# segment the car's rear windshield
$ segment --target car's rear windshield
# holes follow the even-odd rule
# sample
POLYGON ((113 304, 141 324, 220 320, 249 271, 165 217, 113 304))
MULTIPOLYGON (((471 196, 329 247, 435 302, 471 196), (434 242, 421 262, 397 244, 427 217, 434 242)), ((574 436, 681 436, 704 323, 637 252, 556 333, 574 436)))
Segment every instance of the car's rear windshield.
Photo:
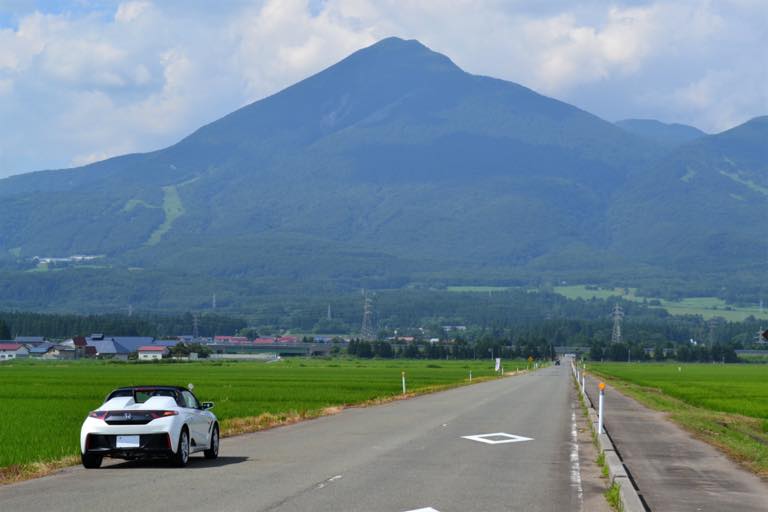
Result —
POLYGON ((175 390, 169 389, 162 389, 143 388, 139 389, 127 389, 115 390, 108 396, 107 400, 118 397, 133 397, 135 403, 143 403, 153 397, 161 396, 173 398, 178 404, 179 400, 178 394, 175 390))

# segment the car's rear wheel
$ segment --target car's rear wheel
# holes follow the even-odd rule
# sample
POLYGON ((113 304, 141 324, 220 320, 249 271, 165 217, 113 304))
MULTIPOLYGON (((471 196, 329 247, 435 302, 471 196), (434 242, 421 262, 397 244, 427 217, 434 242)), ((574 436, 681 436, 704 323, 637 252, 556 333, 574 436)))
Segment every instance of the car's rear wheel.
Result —
POLYGON ((204 451, 204 455, 206 459, 215 459, 218 457, 220 440, 219 429, 218 425, 215 425, 212 432, 211 437, 210 447, 204 451))
POLYGON ((171 456, 171 461, 174 466, 178 467, 182 467, 186 466, 189 460, 190 450, 190 446, 188 430, 184 426, 180 434, 176 453, 171 456))
POLYGON ((86 468, 91 469, 95 469, 100 467, 102 463, 103 456, 94 454, 81 454, 81 459, 82 465, 86 468))

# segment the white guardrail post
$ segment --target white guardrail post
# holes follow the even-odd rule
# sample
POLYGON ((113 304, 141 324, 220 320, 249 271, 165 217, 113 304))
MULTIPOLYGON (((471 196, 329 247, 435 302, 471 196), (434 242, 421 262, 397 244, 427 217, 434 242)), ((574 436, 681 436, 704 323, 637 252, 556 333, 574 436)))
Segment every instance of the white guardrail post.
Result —
POLYGON ((405 371, 403 371, 401 372, 402 382, 402 392, 405 396, 406 392, 406 375, 405 371))
POLYGON ((604 434, 604 403, 605 387, 605 383, 601 382, 599 385, 599 393, 598 416, 598 434, 604 434))

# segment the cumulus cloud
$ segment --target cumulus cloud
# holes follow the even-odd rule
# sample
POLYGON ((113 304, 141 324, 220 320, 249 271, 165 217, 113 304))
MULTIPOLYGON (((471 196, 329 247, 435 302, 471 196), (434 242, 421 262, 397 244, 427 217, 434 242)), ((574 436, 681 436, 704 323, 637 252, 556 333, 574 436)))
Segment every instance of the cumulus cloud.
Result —
POLYGON ((0 124, 0 176, 22 171, 77 165, 127 152, 152 150, 170 144, 199 127, 239 107, 273 93, 333 63, 357 49, 390 35, 417 39, 446 54, 466 70, 512 80, 586 109, 611 120, 627 117, 653 117, 668 121, 688 122, 710 131, 719 131, 768 111, 766 92, 766 14, 762 0, 687 1, 683 0, 619 0, 609 3, 599 0, 533 2, 494 0, 235 0, 219 3, 180 0, 83 3, 78 0, 64 0, 55 11, 28 10, 27 2, 9 3, 14 24, 0 29, 0 119, 13 121, 0 124))

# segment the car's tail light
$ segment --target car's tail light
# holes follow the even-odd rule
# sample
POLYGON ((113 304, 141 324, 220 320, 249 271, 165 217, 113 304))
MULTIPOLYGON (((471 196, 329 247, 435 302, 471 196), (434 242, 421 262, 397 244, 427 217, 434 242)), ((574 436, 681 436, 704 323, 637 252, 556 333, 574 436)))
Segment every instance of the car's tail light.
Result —
POLYGON ((161 411, 147 411, 147 412, 150 416, 152 419, 156 419, 165 417, 178 415, 178 411, 168 410, 165 410, 161 411))
POLYGON ((88 417, 99 419, 103 421, 109 411, 100 411, 96 410, 98 411, 93 411, 89 412, 88 417))

